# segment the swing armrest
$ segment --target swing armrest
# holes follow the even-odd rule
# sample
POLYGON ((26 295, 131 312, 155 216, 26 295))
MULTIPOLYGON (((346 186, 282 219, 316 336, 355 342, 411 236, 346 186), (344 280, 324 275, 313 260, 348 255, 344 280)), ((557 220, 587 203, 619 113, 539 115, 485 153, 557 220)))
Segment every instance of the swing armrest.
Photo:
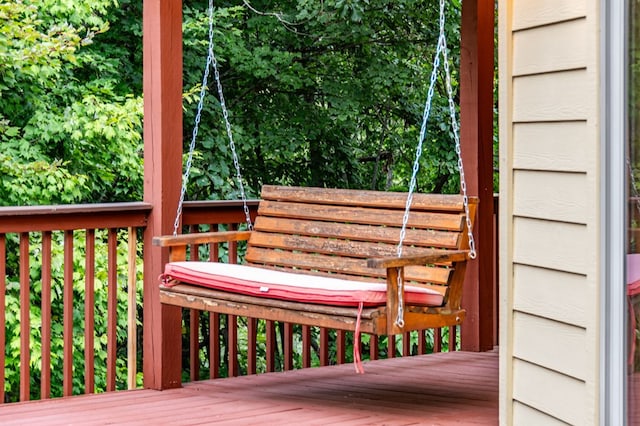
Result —
POLYGON ((153 238, 153 245, 163 247, 169 247, 169 262, 186 261, 187 250, 187 246, 192 245, 200 245, 212 243, 233 242, 248 240, 252 231, 226 231, 224 232, 213 232, 186 234, 174 236, 162 236, 153 238))
POLYGON ((201 244, 216 243, 240 241, 248 240, 251 234, 251 231, 226 231, 222 232, 210 232, 187 234, 153 237, 153 245, 163 247, 168 247, 183 246, 195 244, 201 244))
POLYGON ((423 254, 410 256, 394 257, 373 258, 367 259, 367 266, 371 268, 386 268, 387 284, 386 317, 386 325, 387 329, 390 334, 398 334, 403 332, 407 329, 414 329, 417 327, 416 322, 420 320, 406 314, 402 315, 402 324, 397 323, 397 318, 401 315, 399 307, 403 306, 404 294, 404 287, 399 288, 398 277, 404 275, 403 267, 415 265, 424 265, 437 263, 460 262, 466 261, 469 256, 469 250, 428 250, 423 254))
POLYGON ((468 260, 469 250, 429 250, 431 251, 420 255, 396 257, 371 258, 367 260, 367 266, 371 268, 399 268, 414 265, 421 265, 437 263, 455 262, 468 260))

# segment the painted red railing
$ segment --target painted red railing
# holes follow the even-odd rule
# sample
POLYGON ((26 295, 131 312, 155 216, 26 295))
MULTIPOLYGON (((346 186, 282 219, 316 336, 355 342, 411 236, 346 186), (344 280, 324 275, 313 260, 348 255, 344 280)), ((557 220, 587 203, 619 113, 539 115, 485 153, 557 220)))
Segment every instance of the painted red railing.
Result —
POLYGON ((145 226, 151 207, 142 203, 21 207, 0 207, 0 325, 0 346, 6 349, 0 352, 0 364, 5 369, 0 376, 0 401, 26 400, 100 391, 111 391, 117 388, 118 351, 125 352, 129 374, 127 381, 130 388, 136 386, 137 344, 138 337, 136 315, 139 285, 136 265, 139 261, 137 230, 145 226), (129 310, 123 331, 118 329, 118 310, 129 310), (99 377, 100 386, 96 384, 95 365, 105 365, 105 377, 99 377), (119 307, 118 298, 125 288, 127 305, 119 307), (106 349, 104 360, 95 357, 97 347, 106 349), (118 341, 127 341, 127 347, 119 350, 118 341), (102 307, 95 301, 97 293, 101 302, 105 302, 102 307))
MULTIPOLYGON (((0 365, 4 366, 4 374, 0 374, 0 402, 35 399, 133 388, 141 385, 141 351, 142 237, 151 207, 143 202, 70 206, 10 207, 0 208, 0 325, 0 347, 0 365)), ((191 311, 184 311, 183 362, 185 374, 193 380, 350 362, 352 333, 191 311)), ((386 342, 374 337, 364 341, 370 359, 455 350, 459 339, 456 328, 389 337, 386 342)), ((234 229, 244 224, 245 216, 239 202, 186 202, 183 214, 184 230, 196 232, 212 229, 234 229)), ((242 255, 243 246, 234 243, 201 249, 193 247, 191 253, 204 253, 211 259, 237 262, 242 255)), ((255 215, 258 201, 250 201, 251 212, 255 215)))

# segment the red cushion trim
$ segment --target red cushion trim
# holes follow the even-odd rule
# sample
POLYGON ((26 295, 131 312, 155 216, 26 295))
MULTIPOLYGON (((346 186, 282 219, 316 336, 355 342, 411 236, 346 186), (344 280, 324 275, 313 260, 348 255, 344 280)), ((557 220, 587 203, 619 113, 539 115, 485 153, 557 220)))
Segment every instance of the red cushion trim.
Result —
MULTIPOLYGON (((164 278, 215 289, 249 295, 299 302, 346 306, 358 306, 361 302, 365 306, 378 306, 386 304, 386 283, 364 282, 285 272, 241 265, 192 261, 167 263, 164 278)), ((405 288, 405 304, 432 306, 442 306, 443 296, 434 290, 408 285, 405 288)))

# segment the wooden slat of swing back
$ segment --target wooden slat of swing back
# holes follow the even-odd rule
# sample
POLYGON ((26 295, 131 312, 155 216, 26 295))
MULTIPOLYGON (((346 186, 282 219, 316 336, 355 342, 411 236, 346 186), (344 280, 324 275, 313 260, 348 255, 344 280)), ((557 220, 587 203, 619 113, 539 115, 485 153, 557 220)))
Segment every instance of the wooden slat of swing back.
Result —
MULTIPOLYGON (((263 185, 261 196, 262 200, 296 201, 297 202, 336 205, 354 205, 364 207, 391 208, 393 209, 404 208, 406 201, 407 194, 399 192, 387 192, 360 190, 356 191, 343 189, 310 188, 263 185)), ((459 195, 436 194, 414 194, 411 209, 415 211, 454 211, 459 212, 463 210, 463 201, 459 195)))
MULTIPOLYGON (((394 226, 375 224, 370 225, 347 223, 300 220, 296 218, 280 217, 260 217, 256 218, 255 229, 257 231, 295 235, 306 235, 316 237, 345 239, 351 241, 364 241, 386 243, 396 245, 399 239, 400 225, 394 226)), ((404 241, 407 246, 435 247, 451 249, 459 247, 460 232, 456 232, 433 230, 411 229, 404 241)), ((351 216, 342 216, 346 218, 351 216)))
MULTIPOLYGON (((405 205, 399 207, 386 209, 339 205, 340 206, 322 204, 289 202, 266 200, 261 202, 259 214, 264 217, 281 217, 323 221, 388 226, 402 226, 405 205)), ((462 217, 458 214, 417 211, 412 211, 407 224, 411 228, 459 231, 463 228, 462 217)))

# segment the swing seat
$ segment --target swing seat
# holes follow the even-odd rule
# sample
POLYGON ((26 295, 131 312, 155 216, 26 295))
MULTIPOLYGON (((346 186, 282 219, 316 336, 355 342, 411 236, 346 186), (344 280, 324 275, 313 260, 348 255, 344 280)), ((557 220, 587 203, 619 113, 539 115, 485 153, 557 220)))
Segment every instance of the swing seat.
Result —
MULTIPOLYGON (((397 245, 403 221, 407 193, 317 188, 305 188, 264 185, 253 231, 214 232, 153 238, 154 245, 170 248, 170 262, 166 265, 160 289, 160 303, 213 312, 380 335, 387 335, 428 328, 458 325, 463 321, 466 312, 460 307, 466 262, 469 256, 465 210, 462 195, 414 194, 407 226, 402 258, 396 255, 397 245), (247 241, 244 266, 186 260, 188 248, 197 245, 247 241), (398 322, 399 304, 403 313, 403 321, 398 322)), ((470 220, 474 219, 478 199, 469 197, 470 220)))

